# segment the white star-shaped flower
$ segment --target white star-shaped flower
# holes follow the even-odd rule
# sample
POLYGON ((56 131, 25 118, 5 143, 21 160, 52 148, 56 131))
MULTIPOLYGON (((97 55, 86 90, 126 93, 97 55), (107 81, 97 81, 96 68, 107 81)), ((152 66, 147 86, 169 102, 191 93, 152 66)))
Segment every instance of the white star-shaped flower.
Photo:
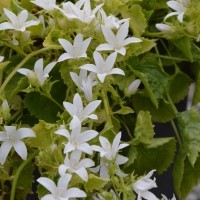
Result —
POLYGON ((108 28, 111 29, 118 29, 122 23, 123 23, 127 20, 130 20, 128 19, 124 19, 120 20, 116 17, 113 15, 111 15, 107 16, 104 10, 101 8, 100 10, 99 8, 100 15, 101 13, 101 18, 99 20, 99 24, 103 25, 108 28))
POLYGON ((128 158, 127 158, 123 156, 118 154, 119 150, 120 150, 130 145, 125 143, 121 144, 120 145, 121 133, 120 131, 115 137, 113 141, 112 146, 111 144, 108 140, 108 139, 102 136, 99 137, 99 140, 101 144, 101 147, 94 145, 92 146, 93 150, 100 152, 100 156, 103 157, 104 157, 108 160, 111 161, 115 160, 118 165, 124 164, 124 163, 128 161, 128 158))
POLYGON ((4 164, 9 153, 12 147, 14 147, 15 150, 20 157, 24 160, 26 160, 27 156, 27 150, 25 145, 24 142, 20 141, 24 138, 31 137, 35 137, 35 132, 28 128, 22 128, 16 129, 16 127, 14 126, 4 126, 5 131, 0 131, 0 141, 2 141, 2 143, 0 149, 0 162, 2 165, 4 164))
POLYGON ((78 19, 78 17, 75 11, 76 9, 73 8, 75 7, 80 10, 83 5, 85 1, 86 0, 81 0, 77 1, 74 5, 71 1, 69 1, 62 3, 62 9, 58 9, 69 19, 78 19))
POLYGON ((133 185, 133 189, 137 194, 138 195, 137 200, 142 200, 142 198, 143 198, 147 200, 160 200, 151 192, 147 190, 149 190, 153 188, 156 188, 157 186, 155 181, 156 181, 155 177, 153 180, 149 178, 154 174, 155 170, 153 170, 151 171, 145 176, 136 181, 133 185))
MULTIPOLYGON (((121 155, 119 155, 119 150, 120 150, 130 145, 125 143, 121 144, 120 145, 121 133, 120 131, 115 137, 111 146, 111 143, 105 137, 101 136, 99 138, 101 145, 101 147, 96 145, 92 145, 92 149, 95 151, 101 152, 100 153, 100 158, 101 156, 100 165, 96 168, 98 172, 99 170, 100 172, 100 177, 105 178, 110 178, 109 171, 109 167, 114 163, 117 165, 121 165, 127 162, 128 160, 128 158, 121 155)), ((120 176, 124 176, 125 174, 120 171, 118 168, 115 173, 119 175, 120 176)), ((95 173, 95 168, 94 171, 95 173)))
POLYGON ((118 30, 116 36, 111 29, 105 26, 102 26, 102 28, 103 34, 107 43, 102 44, 97 47, 96 50, 97 51, 111 50, 116 51, 116 52, 122 54, 120 55, 124 55, 126 54, 126 50, 125 46, 126 46, 131 43, 137 43, 142 41, 141 39, 134 37, 129 37, 127 38, 128 33, 129 29, 129 20, 126 20, 120 27, 118 30))
POLYGON ((32 21, 27 21, 28 17, 28 12, 27 10, 23 10, 17 15, 16 15, 8 9, 4 8, 4 12, 7 17, 10 21, 11 22, 4 22, 0 24, 0 30, 6 30, 10 29, 23 32, 27 29, 25 28, 32 26, 37 25, 41 22, 38 20, 39 21, 30 20, 32 21))
POLYGON ((68 41, 65 39, 61 39, 63 38, 58 39, 59 42, 64 49, 67 53, 62 54, 58 59, 58 63, 59 62, 69 59, 74 59, 83 58, 87 57, 87 56, 86 52, 89 45, 91 41, 91 38, 87 38, 86 40, 83 40, 83 35, 78 33, 74 39, 73 45, 68 41))
POLYGON ((29 69, 23 68, 18 69, 17 71, 22 74, 28 77, 29 80, 31 85, 37 85, 38 82, 41 87, 45 82, 46 80, 49 76, 50 71, 51 71, 56 64, 56 62, 53 62, 49 63, 43 70, 43 58, 42 58, 38 60, 37 60, 34 66, 34 70, 33 71, 29 69))
POLYGON ((56 4, 56 0, 34 0, 30 2, 32 2, 32 3, 42 8, 47 11, 51 11, 55 9, 56 8, 58 8, 56 4))
POLYGON ((80 67, 82 69, 83 69, 96 73, 99 80, 103 83, 105 79, 105 77, 112 74, 116 74, 125 75, 123 70, 122 70, 118 68, 113 68, 114 65, 116 60, 117 54, 116 52, 113 53, 108 56, 106 60, 105 61, 99 52, 94 52, 93 55, 95 63, 95 65, 91 64, 86 64, 80 67))
POLYGON ((98 5, 97 7, 92 10, 91 7, 90 0, 81 0, 74 4, 70 2, 63 3, 63 9, 64 10, 60 9, 61 11, 67 18, 72 19, 77 19, 84 23, 90 24, 92 21, 95 17, 96 12, 104 5, 102 4, 98 5))
POLYGON ((42 185, 49 191, 52 193, 50 194, 48 194, 42 197, 41 200, 68 200, 72 198, 83 198, 87 196, 85 192, 77 188, 69 188, 68 190, 68 185, 71 179, 72 175, 68 174, 65 174, 59 178, 57 185, 51 179, 44 177, 37 179, 37 183, 38 182, 42 185))
MULTIPOLYGON (((82 122, 88 118, 96 120, 97 118, 98 120, 97 115, 90 113, 94 112, 101 102, 101 100, 97 100, 90 102, 87 106, 83 107, 83 103, 81 98, 79 94, 77 93, 76 93, 73 99, 73 104, 68 102, 63 102, 64 107, 67 111, 73 118, 70 124, 71 127, 77 123, 73 121, 74 117, 78 118, 79 121, 82 122)), ((76 122, 76 119, 75 120, 76 122)))
POLYGON ((183 21, 183 17, 185 13, 186 9, 186 6, 188 2, 186 4, 186 1, 182 0, 177 1, 175 0, 170 0, 172 1, 168 1, 167 4, 171 9, 175 10, 175 12, 172 12, 166 15, 167 16, 163 19, 165 20, 170 17, 176 15, 177 15, 178 20, 182 23, 183 21))
POLYGON ((98 135, 98 132, 93 130, 88 130, 81 132, 81 123, 76 116, 75 118, 74 116, 74 121, 75 125, 71 127, 71 133, 69 133, 69 131, 64 128, 62 128, 60 129, 55 132, 56 134, 61 135, 67 138, 68 140, 67 144, 66 144, 64 149, 64 153, 68 153, 75 150, 79 150, 86 153, 91 155, 93 153, 92 148, 87 142, 94 138, 98 135))
POLYGON ((76 150, 71 153, 70 158, 69 158, 67 153, 66 157, 64 161, 64 164, 61 164, 59 167, 59 173, 61 176, 65 174, 67 170, 71 175, 71 173, 75 173, 76 174, 82 179, 87 182, 88 180, 88 174, 86 168, 90 168, 90 167, 94 166, 95 162, 88 158, 85 158, 81 160, 81 157, 82 151, 78 150, 76 150))
POLYGON ((85 98, 89 101, 93 100, 92 99, 92 88, 96 85, 97 85, 98 82, 96 81, 94 81, 94 79, 96 75, 96 74, 91 72, 91 74, 90 72, 88 76, 87 70, 85 70, 81 69, 79 75, 75 74, 77 73, 71 72, 70 71, 70 75, 73 81, 79 89, 80 90, 84 92, 85 98))

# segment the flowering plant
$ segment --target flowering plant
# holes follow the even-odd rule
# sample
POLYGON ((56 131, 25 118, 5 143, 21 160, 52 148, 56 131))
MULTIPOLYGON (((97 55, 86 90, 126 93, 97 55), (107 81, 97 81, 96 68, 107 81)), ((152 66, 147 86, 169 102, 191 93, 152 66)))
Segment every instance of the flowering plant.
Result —
POLYGON ((173 187, 175 195, 171 194, 171 199, 184 199, 200 178, 200 160, 199 156, 200 148, 200 116, 198 110, 198 104, 200 100, 200 48, 199 44, 200 32, 199 16, 200 4, 199 0, 139 0, 80 0, 76 1, 48 0, 0 0, 0 7, 0 149, 0 193, 1 199, 19 200, 27 198, 33 192, 32 185, 37 185, 34 198, 45 200, 92 199, 122 199, 126 200, 141 199, 153 200, 162 199, 167 200, 166 194, 153 193, 152 188, 160 187, 155 178, 151 178, 156 172, 158 177, 172 166, 173 187), (158 134, 156 128, 158 124, 168 124, 173 128, 166 134, 158 134), (179 108, 179 103, 190 97, 185 108, 179 108))

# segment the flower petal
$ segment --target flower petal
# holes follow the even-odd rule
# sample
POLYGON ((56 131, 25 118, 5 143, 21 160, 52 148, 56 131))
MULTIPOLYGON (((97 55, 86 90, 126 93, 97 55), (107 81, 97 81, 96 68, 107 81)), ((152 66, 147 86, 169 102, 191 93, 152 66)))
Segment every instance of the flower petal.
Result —
POLYGON ((58 62, 52 62, 48 64, 44 69, 44 75, 48 75, 53 68, 56 64, 58 62))
POLYGON ((68 168, 65 164, 61 164, 58 169, 59 175, 62 176, 65 174, 68 168))
POLYGON ((60 129, 54 132, 57 133, 55 134, 61 135, 69 139, 70 138, 70 134, 69 134, 68 130, 64 129, 60 129))
POLYGON ((50 194, 48 194, 44 196, 40 199, 43 200, 55 200, 55 199, 54 195, 50 194))
POLYGON ((20 128, 17 130, 18 136, 19 134, 19 139, 21 139, 29 137, 36 137, 35 132, 29 128, 20 128))
POLYGON ((25 145, 22 141, 18 140, 20 141, 16 141, 18 142, 14 143, 14 145, 13 145, 15 150, 20 157, 24 160, 26 160, 27 156, 27 149, 25 145))
POLYGON ((11 142, 4 142, 1 144, 0 151, 0 162, 2 166, 4 164, 9 153, 12 147, 13 146, 9 143, 11 142))
POLYGON ((89 141, 94 138, 98 135, 98 132, 93 130, 87 130, 83 132, 80 134, 80 141, 83 143, 89 141))
POLYGON ((93 56, 95 63, 97 67, 98 68, 102 68, 104 66, 105 62, 102 56, 99 52, 95 51, 93 54, 93 56))
POLYGON ((164 19, 164 21, 168 18, 172 16, 180 14, 177 12, 172 12, 168 14, 167 14, 164 19))
POLYGON ((154 200, 159 200, 152 192, 148 191, 141 191, 141 197, 145 198, 143 199, 154 200))
POLYGON ((88 180, 88 174, 86 169, 82 167, 78 169, 73 172, 75 173, 82 179, 87 182, 88 180))
POLYGON ((97 73, 97 69, 95 65, 91 64, 87 64, 83 65, 79 68, 82 69, 94 72, 95 73, 97 73))
POLYGON ((86 117, 87 116, 89 116, 92 112, 96 110, 96 108, 100 105, 101 101, 102 100, 97 100, 90 102, 84 109, 82 115, 86 117))
POLYGON ((138 43, 142 42, 142 40, 138 38, 134 37, 130 37, 126 39, 125 39, 123 43, 124 45, 125 46, 131 43, 138 43))
POLYGON ((67 153, 72 151, 76 149, 75 148, 69 141, 65 146, 64 151, 64 153, 67 153))
POLYGON ((107 57, 105 64, 106 66, 106 70, 107 72, 111 70, 113 67, 115 63, 117 57, 117 53, 115 52, 111 54, 107 57))
POLYGON ((72 152, 70 156, 70 162, 73 163, 79 163, 80 159, 81 159, 82 151, 78 150, 76 150, 72 152))
POLYGON ((110 50, 114 50, 114 47, 109 44, 105 43, 100 45, 95 49, 95 51, 99 51, 110 50))
POLYGON ((7 140, 7 136, 6 131, 0 131, 0 141, 4 141, 7 140))
POLYGON ((37 77, 39 77, 43 76, 43 58, 40 59, 35 62, 34 69, 35 72, 37 77))
POLYGON ((59 178, 57 186, 60 187, 62 187, 67 188, 70 180, 71 180, 72 176, 71 174, 66 174, 64 175, 59 178))
POLYGON ((54 195, 50 194, 48 194, 44 196, 40 199, 43 200, 55 200, 55 199, 54 195))
MULTIPOLYGON (((70 72, 70 76, 73 81, 78 88, 80 89, 82 85, 81 84, 81 80, 79 79, 81 79, 76 73, 72 72, 70 72)), ((87 74, 87 71, 85 70, 80 70, 82 71, 86 71, 87 74)))
POLYGON ((14 29, 13 25, 12 24, 8 22, 3 22, 5 23, 1 23, 0 26, 0 30, 5 30, 14 29))
POLYGON ((101 162, 100 171, 100 177, 103 178, 108 178, 109 180, 110 177, 108 169, 108 167, 104 161, 101 162))
POLYGON ((59 38, 58 40, 61 45, 64 49, 65 51, 71 55, 73 55, 73 46, 70 42, 65 39, 59 38))
POLYGON ((117 165, 121 165, 127 162, 128 160, 128 158, 121 155, 118 155, 116 159, 116 163, 117 165))
POLYGON ((90 114, 88 117, 88 118, 96 120, 98 119, 97 115, 93 114, 90 114))
POLYGON ((92 150, 99 152, 102 152, 103 150, 100 146, 94 145, 91 146, 92 150))
POLYGON ((106 77, 108 74, 106 73, 102 73, 104 74, 97 74, 97 76, 101 83, 104 83, 104 81, 106 77))
POLYGON ((37 183, 38 182, 42 185, 49 191, 53 194, 56 187, 55 183, 50 179, 45 177, 41 177, 37 179, 37 183))
POLYGON ((83 47, 82 52, 86 52, 88 47, 90 43, 92 38, 90 37, 91 38, 87 38, 87 39, 83 41, 83 47))
POLYGON ((124 22, 120 27, 118 31, 116 36, 117 40, 122 41, 126 39, 124 38, 126 38, 128 34, 129 24, 129 20, 128 20, 124 21, 124 22))
POLYGON ((75 116, 77 112, 77 108, 75 107, 76 106, 68 102, 63 102, 64 107, 67 111, 73 118, 74 114, 75 116))
POLYGON ((119 49, 116 49, 114 50, 124 56, 126 53, 126 49, 127 48, 123 47, 119 49))
POLYGON ((115 137, 112 144, 112 151, 117 153, 118 152, 118 148, 120 143, 121 137, 121 132, 119 132, 115 137))
POLYGON ((167 4, 170 8, 176 11, 181 12, 185 11, 185 9, 183 5, 177 1, 173 1, 175 0, 171 1, 173 0, 169 1, 168 0, 167 4))
POLYGON ((83 110, 83 103, 81 97, 77 92, 74 96, 73 100, 73 104, 77 109, 77 110, 81 111, 79 110, 83 110))
POLYGON ((86 159, 82 159, 79 163, 78 166, 80 167, 89 168, 95 165, 94 161, 88 158, 84 158, 86 159))
POLYGON ((12 23, 16 23, 17 17, 14 13, 9 10, 5 8, 4 7, 4 12, 8 18, 12 23))
POLYGON ((83 196, 83 198, 87 196, 86 193, 81 190, 77 188, 71 188, 67 190, 66 194, 67 198, 77 198, 75 197, 79 198, 82 198, 83 196))
POLYGON ((90 155, 92 155, 93 152, 92 149, 89 144, 85 143, 81 144, 76 148, 90 155))
POLYGON ((21 68, 16 71, 26 76, 28 76, 29 73, 32 73, 32 71, 28 69, 22 68, 21 68))
POLYGON ((28 11, 26 10, 22 10, 18 15, 18 19, 22 25, 23 24, 26 22, 26 21, 28 17, 28 11))
POLYGON ((101 137, 100 135, 99 140, 104 151, 109 151, 111 149, 111 145, 107 138, 106 138, 102 136, 101 137))
POLYGON ((114 74, 125 75, 124 71, 119 68, 115 68, 111 70, 108 74, 111 74, 109 75, 114 74))
POLYGON ((128 144, 123 143, 125 144, 120 144, 118 148, 118 150, 122 149, 130 145, 128 144))
POLYGON ((107 42, 109 44, 113 47, 114 46, 115 46, 116 41, 116 37, 112 31, 110 30, 112 29, 107 28, 107 27, 102 25, 102 31, 107 42))
POLYGON ((75 58, 73 56, 68 53, 64 53, 59 57, 57 62, 61 62, 65 60, 71 59, 75 58))

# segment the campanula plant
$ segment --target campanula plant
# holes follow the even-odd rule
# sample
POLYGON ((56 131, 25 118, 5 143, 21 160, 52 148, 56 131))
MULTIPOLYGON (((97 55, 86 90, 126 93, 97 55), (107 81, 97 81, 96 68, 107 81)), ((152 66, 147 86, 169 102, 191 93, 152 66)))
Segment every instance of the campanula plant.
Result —
POLYGON ((200 153, 200 116, 199 112, 200 92, 200 22, 200 2, 196 0, 139 0, 97 0, 93 1, 87 0, 64 1, 60 0, 0 0, 0 184, 0 195, 1 199, 19 200, 26 199, 34 192, 34 198, 43 200, 94 199, 133 200, 184 199, 199 180, 200 153), (156 179, 171 167, 174 169, 172 173, 174 194, 167 196, 158 190, 160 186, 156 179), (158 135, 157 128, 157 123, 170 124, 172 131, 158 135), (180 109, 179 104, 184 101, 189 103, 184 108, 180 109), (31 185, 36 185, 37 189, 33 191, 31 185))

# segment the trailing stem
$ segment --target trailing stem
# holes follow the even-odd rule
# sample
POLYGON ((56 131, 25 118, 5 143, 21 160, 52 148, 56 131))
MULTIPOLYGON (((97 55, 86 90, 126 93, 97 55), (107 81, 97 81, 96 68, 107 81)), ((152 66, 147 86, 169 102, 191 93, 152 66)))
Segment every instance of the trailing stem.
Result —
POLYGON ((106 117, 107 123, 112 123, 111 114, 111 112, 109 102, 107 95, 107 94, 103 89, 102 92, 101 91, 103 101, 106 114, 106 117))
POLYGON ((15 193, 18 179, 22 171, 28 163, 32 161, 32 160, 36 155, 38 152, 36 151, 30 155, 27 159, 28 160, 26 160, 20 165, 15 174, 14 177, 12 185, 11 192, 10 200, 15 200, 15 193))

